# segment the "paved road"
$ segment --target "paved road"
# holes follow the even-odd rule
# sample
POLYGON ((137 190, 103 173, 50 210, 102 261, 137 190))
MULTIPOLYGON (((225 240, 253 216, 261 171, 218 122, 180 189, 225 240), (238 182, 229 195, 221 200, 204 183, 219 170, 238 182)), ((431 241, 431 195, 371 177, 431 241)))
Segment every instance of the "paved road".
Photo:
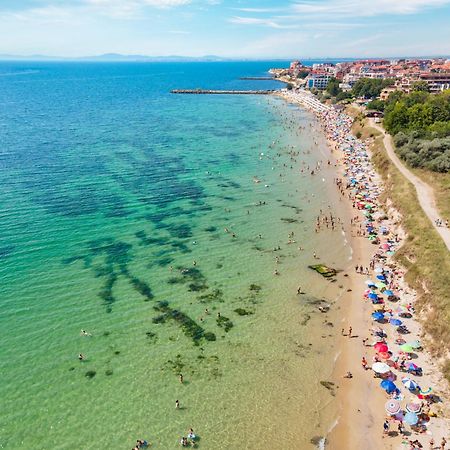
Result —
POLYGON ((414 186, 416 190, 419 203, 423 210, 430 220, 432 224, 443 240, 449 251, 450 251, 450 229, 445 227, 440 227, 436 226, 435 220, 441 217, 437 208, 433 189, 427 184, 411 172, 401 161, 394 151, 394 147, 391 136, 385 132, 385 130, 372 119, 369 119, 370 125, 374 128, 380 131, 383 135, 383 140, 388 156, 399 170, 414 186))

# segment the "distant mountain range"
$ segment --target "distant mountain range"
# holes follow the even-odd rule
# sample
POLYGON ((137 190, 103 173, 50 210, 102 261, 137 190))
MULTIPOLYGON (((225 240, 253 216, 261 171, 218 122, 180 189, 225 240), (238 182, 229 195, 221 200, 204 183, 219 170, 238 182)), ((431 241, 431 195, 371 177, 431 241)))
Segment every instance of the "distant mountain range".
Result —
POLYGON ((14 60, 18 61, 22 60, 45 61, 81 61, 124 62, 197 62, 232 61, 233 59, 221 57, 213 55, 209 55, 198 57, 191 57, 174 55, 164 56, 129 55, 126 55, 114 53, 101 54, 103 55, 76 57, 69 57, 51 56, 36 54, 38 55, 22 55, 0 54, 0 60, 14 60))

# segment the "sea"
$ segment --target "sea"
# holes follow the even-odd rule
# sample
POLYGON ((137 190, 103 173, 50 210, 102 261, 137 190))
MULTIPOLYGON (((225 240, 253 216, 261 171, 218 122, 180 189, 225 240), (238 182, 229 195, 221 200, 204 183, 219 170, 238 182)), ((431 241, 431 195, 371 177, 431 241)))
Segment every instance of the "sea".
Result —
POLYGON ((275 449, 309 449, 321 444, 338 415, 332 389, 321 383, 330 379, 338 349, 339 324, 333 323, 333 315, 317 311, 320 304, 338 305, 343 286, 326 280, 307 266, 318 262, 345 269, 352 254, 341 228, 315 233, 315 220, 320 213, 340 216, 339 199, 333 182, 335 172, 325 138, 312 114, 275 96, 237 95, 171 95, 170 89, 278 89, 284 86, 275 80, 240 80, 241 76, 264 77, 271 67, 287 66, 288 62, 116 63, 0 62, 0 449, 132 449, 139 438, 149 441, 154 449, 180 449, 180 439, 194 429, 196 448, 208 450, 275 449))

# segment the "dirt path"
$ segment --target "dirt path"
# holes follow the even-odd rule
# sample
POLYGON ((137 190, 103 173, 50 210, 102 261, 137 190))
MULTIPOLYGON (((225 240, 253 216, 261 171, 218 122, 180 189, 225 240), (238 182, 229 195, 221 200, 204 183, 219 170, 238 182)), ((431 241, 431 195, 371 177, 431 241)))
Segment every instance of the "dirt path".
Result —
POLYGON ((382 133, 384 146, 389 157, 402 174, 413 184, 416 190, 419 203, 425 213, 430 220, 432 224, 443 240, 449 251, 450 251, 450 229, 443 226, 440 227, 436 225, 435 219, 442 218, 440 215, 436 205, 433 189, 427 184, 415 175, 403 164, 395 153, 392 138, 381 126, 375 123, 374 119, 369 119, 370 126, 376 129, 382 133))

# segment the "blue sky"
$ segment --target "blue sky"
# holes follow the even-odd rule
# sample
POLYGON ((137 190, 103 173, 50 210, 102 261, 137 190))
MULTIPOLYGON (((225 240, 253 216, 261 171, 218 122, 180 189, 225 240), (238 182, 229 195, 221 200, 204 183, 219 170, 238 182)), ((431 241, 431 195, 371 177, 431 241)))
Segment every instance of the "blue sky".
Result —
POLYGON ((0 0, 0 53, 74 56, 93 55, 112 52, 128 54, 201 56, 206 55, 261 58, 342 57, 445 55, 450 55, 450 0, 202 0, 0 0))

